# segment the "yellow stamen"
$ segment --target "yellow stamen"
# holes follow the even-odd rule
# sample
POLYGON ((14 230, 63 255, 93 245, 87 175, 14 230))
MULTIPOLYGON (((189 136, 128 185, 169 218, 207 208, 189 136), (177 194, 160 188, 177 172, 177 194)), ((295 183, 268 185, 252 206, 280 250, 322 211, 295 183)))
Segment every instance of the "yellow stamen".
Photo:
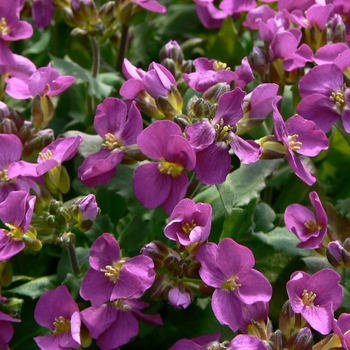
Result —
POLYGON ((339 108, 344 106, 345 102, 344 98, 344 94, 341 92, 332 92, 331 96, 328 98, 332 101, 335 102, 335 103, 339 108))
POLYGON ((226 289, 230 291, 233 291, 238 288, 241 287, 241 284, 237 283, 238 279, 239 279, 238 276, 235 276, 227 280, 226 281, 221 288, 226 289))
POLYGON ((161 159, 161 161, 158 167, 161 173, 170 175, 176 178, 177 177, 179 177, 182 173, 184 169, 184 168, 181 164, 169 162, 164 159, 161 159))
POLYGON ((302 301, 304 305, 309 306, 314 306, 314 301, 317 295, 316 294, 312 292, 308 292, 307 290, 304 290, 302 294, 302 301))
POLYGON ((55 320, 53 324, 55 329, 54 329, 53 333, 56 334, 67 332, 70 330, 70 320, 66 319, 62 316, 59 316, 59 318, 55 318, 55 320))
POLYGON ((219 61, 215 61, 213 64, 213 69, 216 71, 226 70, 230 70, 231 68, 226 66, 228 65, 227 64, 223 62, 219 61))
POLYGON ((0 170, 0 182, 9 182, 10 180, 10 178, 8 176, 8 169, 2 169, 4 170, 0 170))
POLYGON ((196 227, 196 225, 193 219, 191 223, 192 224, 187 223, 183 224, 182 227, 183 232, 187 234, 188 236, 192 230, 196 227))
POLYGON ((289 143, 293 151, 295 151, 300 150, 300 149, 302 145, 303 144, 299 141, 297 141, 297 138, 300 136, 296 134, 292 135, 289 135, 288 138, 289 143))
POLYGON ((107 133, 105 136, 105 142, 101 145, 105 148, 111 150, 118 148, 123 148, 123 144, 119 141, 118 140, 112 133, 107 133))
POLYGON ((7 223, 4 224, 9 228, 9 231, 6 230, 8 236, 12 238, 12 240, 19 241, 17 240, 22 240, 23 233, 22 229, 21 229, 14 225, 7 223))
POLYGON ((53 157, 53 155, 51 151, 49 150, 45 151, 47 152, 41 153, 40 151, 39 155, 40 159, 44 161, 45 160, 52 159, 53 157))
POLYGON ((314 219, 311 219, 307 220, 304 224, 304 225, 307 229, 309 233, 313 232, 318 229, 320 229, 323 227, 319 225, 318 226, 314 219))
POLYGON ((6 35, 10 34, 11 30, 10 29, 7 25, 6 19, 3 16, 0 20, 0 35, 6 35))
POLYGON ((120 273, 121 270, 124 263, 124 260, 119 260, 111 265, 107 265, 104 269, 100 269, 101 272, 104 272, 105 276, 109 278, 114 284, 118 281, 120 273))

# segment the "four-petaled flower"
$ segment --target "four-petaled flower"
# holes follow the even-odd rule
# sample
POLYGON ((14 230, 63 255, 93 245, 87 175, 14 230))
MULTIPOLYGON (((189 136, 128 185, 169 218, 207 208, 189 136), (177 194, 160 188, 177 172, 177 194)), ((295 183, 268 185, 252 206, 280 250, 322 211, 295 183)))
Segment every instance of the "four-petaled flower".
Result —
POLYGON ((327 232, 328 218, 316 191, 312 191, 309 195, 310 200, 315 210, 316 215, 309 209, 297 203, 289 205, 285 210, 284 219, 287 228, 299 238, 301 242, 296 247, 301 248, 316 249, 321 247, 324 238, 327 232))
POLYGON ((331 331, 333 322, 333 312, 338 309, 342 301, 343 295, 343 290, 340 284, 340 275, 332 269, 326 268, 317 272, 311 276, 305 272, 301 271, 297 271, 292 274, 290 279, 287 283, 287 291, 292 310, 296 313, 300 313, 308 322, 310 326, 322 334, 327 334, 331 331))
POLYGON ((154 264, 151 258, 141 255, 126 259, 121 258, 119 244, 111 234, 105 233, 96 239, 91 247, 89 260, 91 267, 86 274, 81 285, 80 295, 86 300, 90 300, 93 306, 100 305, 105 302, 110 301, 114 301, 120 298, 136 298, 141 297, 146 290, 151 287, 155 277, 155 273, 153 269, 154 264))
POLYGON ((81 344, 80 336, 81 318, 78 306, 69 292, 66 286, 62 285, 55 289, 47 291, 42 294, 36 305, 34 316, 36 322, 42 326, 49 328, 53 332, 50 335, 38 336, 33 339, 42 350, 53 349, 63 349, 79 348, 81 344))
POLYGON ((242 304, 252 304, 259 301, 266 302, 270 300, 272 293, 272 288, 270 284, 263 274, 253 268, 255 261, 253 254, 250 249, 237 243, 233 240, 229 238, 225 238, 217 245, 213 243, 207 243, 200 247, 196 255, 196 260, 200 262, 202 266, 199 271, 200 278, 208 285, 215 288, 212 298, 212 308, 215 315, 221 324, 226 324, 234 331, 238 330, 240 326, 242 315, 242 304))

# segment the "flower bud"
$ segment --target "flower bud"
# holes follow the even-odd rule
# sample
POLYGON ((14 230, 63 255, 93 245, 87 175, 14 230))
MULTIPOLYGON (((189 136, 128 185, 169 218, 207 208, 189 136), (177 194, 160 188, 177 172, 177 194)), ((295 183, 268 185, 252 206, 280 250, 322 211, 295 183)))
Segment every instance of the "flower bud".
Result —
POLYGON ((280 316, 279 321, 279 328, 287 337, 296 330, 299 329, 306 327, 308 324, 307 322, 301 314, 295 314, 290 305, 290 301, 288 299, 282 307, 280 316))
POLYGON ((285 157, 286 154, 288 154, 288 150, 284 143, 279 141, 272 135, 267 135, 258 140, 254 141, 259 144, 262 148, 262 154, 260 158, 261 159, 276 159, 285 157))
POLYGON ((0 124, 0 133, 5 134, 13 134, 17 136, 18 135, 18 131, 14 121, 10 119, 6 118, 2 120, 0 124))
POLYGON ((190 119, 194 122, 202 120, 203 118, 207 118, 210 119, 212 115, 213 106, 212 105, 209 101, 194 95, 189 101, 187 107, 187 112, 190 119))
POLYGON ((29 156, 35 153, 35 154, 39 151, 46 147, 54 141, 54 133, 52 129, 43 129, 45 130, 40 130, 36 133, 34 135, 30 133, 30 139, 24 144, 23 151, 22 153, 23 157, 31 157, 29 156))
POLYGON ((313 341, 313 337, 310 329, 306 327, 301 329, 300 329, 292 333, 285 346, 287 348, 285 349, 296 350, 312 350, 313 345, 314 343, 313 341))
POLYGON ((8 299, 0 301, 0 311, 4 312, 4 313, 9 315, 15 318, 19 318, 21 313, 22 307, 24 302, 23 299, 13 298, 8 298, 8 299))
MULTIPOLYGON (((170 59, 177 65, 175 66, 180 66, 183 64, 184 56, 182 50, 180 46, 176 41, 172 40, 165 45, 164 45, 160 51, 160 61, 162 61, 167 60, 165 59, 170 59)), ((162 63, 164 66, 163 61, 162 63)))
POLYGON ((268 63, 264 54, 259 48, 255 47, 254 47, 248 58, 250 66, 251 66, 252 70, 256 72, 263 78, 264 78, 268 70, 268 63))
POLYGON ((285 349, 285 345, 287 341, 286 337, 282 332, 282 331, 278 329, 272 334, 269 340, 274 345, 273 349, 276 350, 283 350, 285 349))
POLYGON ((107 28, 114 22, 114 1, 108 1, 100 7, 99 12, 99 18, 104 24, 107 28))
POLYGON ((184 73, 190 74, 191 73, 196 72, 196 68, 192 60, 188 60, 184 61, 181 67, 181 72, 184 73))
POLYGON ((346 31, 346 27, 342 18, 340 14, 335 14, 331 20, 331 25, 330 36, 329 41, 336 43, 341 42, 345 42, 346 31))
POLYGON ((35 128, 40 129, 45 129, 53 117, 54 115, 54 107, 53 105, 50 97, 45 95, 41 96, 37 95, 38 96, 35 96, 32 102, 32 122, 35 128))
POLYGON ((156 240, 149 243, 144 247, 141 250, 141 254, 149 257, 153 260, 155 269, 160 269, 164 267, 164 262, 166 258, 167 258, 169 254, 169 250, 167 246, 163 243, 160 241, 156 241, 156 240))
POLYGON ((219 97, 223 94, 230 91, 231 89, 229 84, 225 83, 217 83, 208 89, 203 93, 202 98, 209 101, 213 104, 218 102, 219 97))
POLYGON ((45 184, 50 192, 54 194, 62 193, 64 194, 68 192, 70 187, 70 179, 67 171, 65 167, 61 165, 62 166, 57 166, 51 169, 46 173, 44 175, 45 184))

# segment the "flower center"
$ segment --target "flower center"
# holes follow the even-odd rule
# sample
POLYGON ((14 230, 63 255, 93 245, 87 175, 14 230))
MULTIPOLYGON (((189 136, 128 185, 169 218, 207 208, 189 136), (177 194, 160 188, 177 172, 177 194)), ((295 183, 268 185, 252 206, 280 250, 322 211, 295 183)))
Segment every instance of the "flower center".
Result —
POLYGON ((302 301, 305 306, 314 306, 314 301, 317 295, 315 293, 311 292, 309 292, 305 289, 302 294, 302 301))
POLYGON ((216 61, 213 63, 213 67, 214 71, 229 70, 232 68, 228 67, 227 68, 227 64, 223 62, 220 61, 216 61))
POLYGON ((308 220, 304 223, 304 225, 307 229, 309 233, 313 232, 318 229, 320 229, 323 227, 319 225, 318 226, 315 220, 311 219, 310 219, 308 220))
POLYGON ((8 176, 8 169, 3 169, 5 170, 0 170, 0 182, 9 182, 10 180, 10 178, 8 176))
POLYGON ((11 31, 9 27, 8 28, 6 20, 3 16, 0 21, 0 35, 8 35, 11 31))
POLYGON ((47 150, 47 151, 43 153, 41 151, 39 154, 40 159, 44 161, 50 159, 54 158, 53 157, 53 155, 51 151, 49 150, 47 150))
POLYGON ((105 136, 105 142, 101 145, 105 148, 111 150, 118 148, 123 148, 123 144, 119 141, 117 139, 112 133, 107 133, 105 136))
POLYGON ((221 141, 227 143, 225 144, 230 144, 231 141, 230 140, 227 136, 228 136, 229 131, 233 130, 233 127, 229 125, 224 125, 224 121, 221 117, 219 124, 214 124, 214 126, 216 133, 216 141, 221 141))
POLYGON ((18 241, 22 239, 23 233, 22 229, 17 227, 17 226, 7 223, 4 224, 10 229, 8 230, 6 230, 7 236, 11 237, 12 240, 18 241))
POLYGON ((161 173, 170 175, 174 177, 179 177, 181 174, 184 168, 181 164, 169 162, 164 159, 161 159, 161 161, 158 167, 161 173))
POLYGON ((235 276, 229 279, 224 283, 222 288, 225 289, 230 290, 228 291, 233 291, 238 288, 241 287, 241 284, 237 283, 237 282, 239 278, 238 276, 235 276))
POLYGON ((196 227, 196 224, 193 219, 191 223, 187 223, 183 224, 181 228, 182 228, 183 232, 187 234, 188 236, 192 230, 196 227))
POLYGON ((54 329, 53 333, 56 334, 67 332, 70 330, 70 320, 66 319, 62 316, 57 317, 59 318, 55 318, 55 320, 53 324, 55 329, 54 329))
POLYGON ((299 151, 302 145, 303 144, 299 141, 297 141, 297 138, 300 136, 296 134, 292 135, 289 135, 288 138, 289 143, 293 151, 299 151))
POLYGON ((101 272, 104 272, 105 276, 109 278, 112 283, 113 281, 114 285, 118 280, 120 273, 120 272, 125 261, 123 260, 119 260, 111 265, 107 265, 104 269, 100 269, 101 272))
POLYGON ((328 98, 332 101, 335 102, 336 106, 340 108, 344 107, 345 103, 344 96, 343 92, 332 92, 331 96, 328 98))

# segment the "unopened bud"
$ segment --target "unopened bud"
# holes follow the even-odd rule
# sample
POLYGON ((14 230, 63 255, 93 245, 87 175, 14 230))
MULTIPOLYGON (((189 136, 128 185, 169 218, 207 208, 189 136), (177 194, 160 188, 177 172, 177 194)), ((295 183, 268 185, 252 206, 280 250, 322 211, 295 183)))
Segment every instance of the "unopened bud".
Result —
POLYGON ((254 141, 259 144, 262 148, 262 154, 260 158, 263 159, 276 159, 283 158, 288 154, 288 150, 284 143, 279 141, 272 135, 267 135, 258 140, 254 141))
POLYGON ((38 96, 35 96, 32 102, 32 122, 35 128, 40 129, 45 129, 53 117, 54 115, 54 107, 53 105, 50 97, 45 95, 46 96, 42 96, 36 95, 38 96))
POLYGON ((212 105, 208 100, 201 98, 200 98, 195 95, 189 101, 187 107, 187 112, 189 116, 190 119, 194 122, 202 120, 203 118, 207 118, 210 119, 212 115, 213 106, 212 105))
POLYGON ((13 134, 17 136, 18 135, 18 131, 14 121, 10 119, 6 118, 2 120, 0 124, 0 133, 5 134, 13 134))
POLYGON ((6 314, 10 315, 10 316, 15 318, 19 318, 21 313, 22 307, 24 302, 23 299, 14 298, 10 298, 3 301, 0 301, 0 311, 1 311, 6 314))
POLYGON ((269 340, 274 345, 273 349, 276 350, 283 350, 285 349, 285 345, 287 341, 286 337, 281 330, 278 329, 272 334, 269 340))
POLYGON ((286 349, 295 350, 311 350, 314 344, 311 330, 309 328, 305 327, 291 334, 291 335, 286 344, 286 349))
POLYGON ((225 93, 230 91, 231 89, 229 84, 225 83, 218 83, 208 89, 203 93, 202 98, 211 102, 212 104, 217 103, 218 103, 219 97, 225 93))
POLYGON ((187 60, 185 61, 184 61, 181 67, 181 72, 184 73, 190 74, 191 73, 196 72, 196 67, 194 65, 192 60, 187 60))
POLYGON ((44 174, 45 183, 49 191, 54 194, 62 193, 64 194, 68 192, 70 187, 70 179, 67 171, 65 167, 61 165, 62 166, 57 166, 49 170, 48 172, 44 174))

